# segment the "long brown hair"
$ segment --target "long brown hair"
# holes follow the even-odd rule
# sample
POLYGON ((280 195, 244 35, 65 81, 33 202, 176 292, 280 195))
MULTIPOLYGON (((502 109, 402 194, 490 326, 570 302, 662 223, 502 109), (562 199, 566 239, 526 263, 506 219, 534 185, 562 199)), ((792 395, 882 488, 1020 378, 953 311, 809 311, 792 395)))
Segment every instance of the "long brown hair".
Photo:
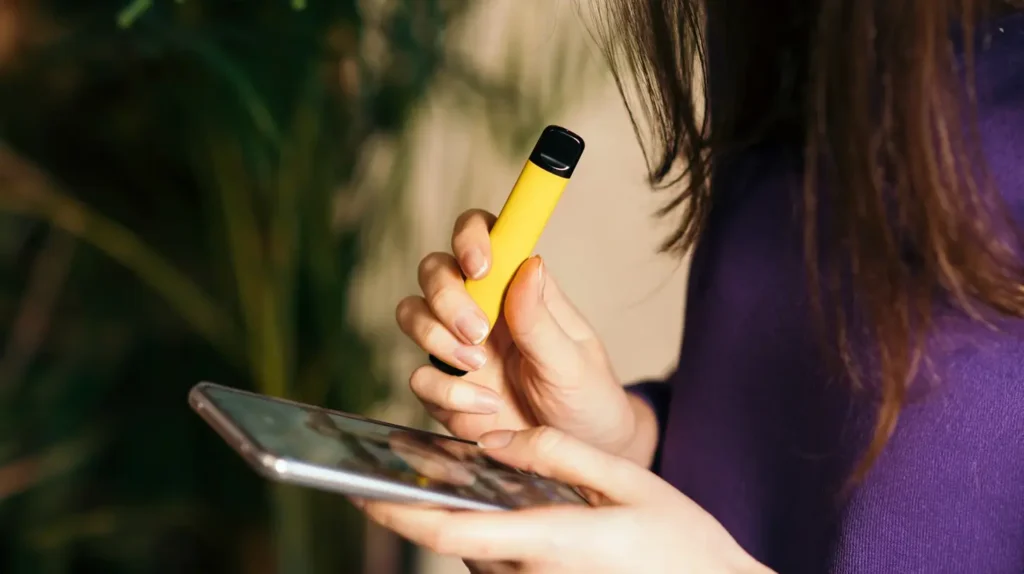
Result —
POLYGON ((1024 316, 1024 280, 1016 233, 985 173, 974 126, 973 61, 977 23, 992 14, 985 2, 970 0, 624 0, 604 4, 601 29, 610 35, 602 41, 645 148, 653 185, 676 190, 660 213, 678 213, 680 224, 663 249, 682 253, 694 246, 706 224, 714 198, 710 183, 712 166, 730 154, 765 141, 784 141, 803 147, 805 171, 802 222, 812 302, 819 318, 834 331, 832 346, 855 387, 875 390, 878 408, 873 436, 852 477, 862 479, 891 437, 919 363, 937 299, 945 298, 977 319, 992 311, 1011 316, 1024 316), (852 290, 854 307, 874 345, 871 362, 853 355, 850 318, 844 310, 844 284, 852 290), (708 38, 714 63, 711 98, 705 98, 708 38), (709 117, 706 101, 715 105, 709 117))

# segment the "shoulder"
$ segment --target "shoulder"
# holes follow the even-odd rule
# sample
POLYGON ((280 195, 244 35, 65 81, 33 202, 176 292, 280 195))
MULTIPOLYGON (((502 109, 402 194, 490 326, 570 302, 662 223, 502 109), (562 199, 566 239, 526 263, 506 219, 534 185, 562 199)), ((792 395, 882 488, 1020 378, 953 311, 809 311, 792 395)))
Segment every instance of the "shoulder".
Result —
POLYGON ((961 318, 941 319, 928 361, 928 390, 905 409, 894 436, 880 460, 845 508, 840 534, 837 572, 870 571, 930 572, 949 571, 1018 572, 1024 570, 1024 450, 1024 321, 1005 321, 998 330, 961 318))

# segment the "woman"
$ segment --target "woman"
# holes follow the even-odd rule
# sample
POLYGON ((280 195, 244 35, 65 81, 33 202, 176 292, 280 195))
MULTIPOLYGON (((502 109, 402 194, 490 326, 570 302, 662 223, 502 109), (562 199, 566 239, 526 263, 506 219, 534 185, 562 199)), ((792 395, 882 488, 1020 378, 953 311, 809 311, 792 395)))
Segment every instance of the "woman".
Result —
POLYGON ((1024 242, 1024 16, 1004 1, 986 5, 973 0, 708 0, 703 14, 694 0, 622 0, 608 13, 609 53, 626 94, 637 89, 654 182, 675 192, 664 214, 681 213, 680 225, 665 247, 678 253, 695 246, 680 366, 667 383, 620 387, 599 341, 537 258, 524 263, 508 292, 504 320, 481 346, 487 325, 462 286, 461 273, 477 278, 487 273, 490 214, 472 210, 457 220, 452 253, 427 256, 419 269, 423 296, 404 299, 397 311, 399 325, 422 349, 473 371, 460 380, 426 366, 412 374, 411 386, 433 415, 456 435, 478 440, 498 458, 600 492, 605 504, 589 509, 551 508, 502 514, 454 513, 367 502, 369 515, 420 544, 472 560, 505 561, 529 572, 1024 572, 1024 242), (696 107, 694 90, 707 70, 708 115, 696 107))

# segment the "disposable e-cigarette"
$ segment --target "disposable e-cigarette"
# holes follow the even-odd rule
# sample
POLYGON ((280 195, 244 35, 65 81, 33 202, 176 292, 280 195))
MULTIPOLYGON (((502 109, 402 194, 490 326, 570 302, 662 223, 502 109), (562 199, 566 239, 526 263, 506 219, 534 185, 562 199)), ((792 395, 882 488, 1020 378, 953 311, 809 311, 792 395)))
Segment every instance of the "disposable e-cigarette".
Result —
MULTIPOLYGON (((492 330, 499 319, 508 287, 519 267, 530 257, 584 150, 584 142, 581 137, 559 126, 548 126, 542 133, 509 195, 490 233, 492 261, 488 274, 480 280, 466 279, 465 286, 470 295, 486 315, 492 330)), ((451 375, 462 376, 467 372, 442 362, 431 354, 430 360, 435 367, 451 375)))

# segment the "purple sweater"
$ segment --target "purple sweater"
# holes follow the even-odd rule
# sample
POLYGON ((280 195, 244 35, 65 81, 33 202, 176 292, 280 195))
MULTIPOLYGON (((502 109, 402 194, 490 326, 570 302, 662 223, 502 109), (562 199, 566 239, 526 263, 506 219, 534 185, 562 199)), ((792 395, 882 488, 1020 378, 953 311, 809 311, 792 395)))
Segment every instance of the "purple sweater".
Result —
MULTIPOLYGON (((903 411, 895 435, 864 482, 845 499, 838 494, 873 422, 873 408, 847 393, 844 382, 828 375, 810 320, 800 230, 793 217, 792 191, 800 185, 799 166, 779 150, 756 150, 713 176, 716 195, 742 190, 741 199, 717 205, 695 253, 687 296, 685 332, 678 369, 666 382, 631 386, 656 409, 661 437, 654 470, 716 517, 752 556, 780 572, 895 573, 1024 573, 1024 321, 1006 321, 1000 334, 949 312, 938 321, 929 348, 934 383, 903 411)), ((993 29, 992 44, 977 57, 983 143, 996 183, 1018 220, 1024 223, 1024 14, 1003 19, 993 29)))

